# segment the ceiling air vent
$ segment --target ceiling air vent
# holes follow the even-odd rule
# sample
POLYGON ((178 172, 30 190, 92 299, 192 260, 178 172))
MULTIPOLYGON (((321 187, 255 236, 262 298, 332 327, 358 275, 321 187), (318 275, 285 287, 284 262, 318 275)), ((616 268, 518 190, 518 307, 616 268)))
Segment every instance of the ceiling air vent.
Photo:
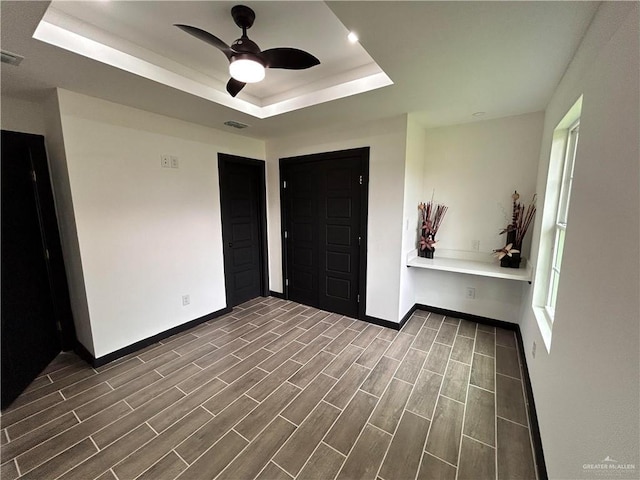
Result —
POLYGON ((231 120, 224 122, 224 125, 239 129, 243 129, 248 127, 251 126, 240 122, 239 122, 231 120))
POLYGON ((10 64, 16 66, 20 65, 20 64, 24 58, 24 57, 21 56, 4 50, 1 50, 1 62, 4 63, 10 64))

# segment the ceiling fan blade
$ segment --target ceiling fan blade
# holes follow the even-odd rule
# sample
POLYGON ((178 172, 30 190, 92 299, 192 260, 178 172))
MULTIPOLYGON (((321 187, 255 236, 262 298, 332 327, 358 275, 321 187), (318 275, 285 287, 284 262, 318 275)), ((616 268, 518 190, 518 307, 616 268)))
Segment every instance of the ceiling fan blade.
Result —
POLYGON ((214 35, 199 28, 187 25, 179 24, 173 24, 177 27, 195 37, 219 49, 226 55, 229 60, 234 53, 233 50, 223 41, 214 35))
POLYGON ((275 48, 262 51, 260 55, 264 61, 267 67, 271 68, 292 69, 297 70, 310 68, 321 63, 316 57, 305 51, 293 48, 284 47, 282 48, 275 48))
POLYGON ((243 89, 246 84, 247 83, 241 82, 233 78, 230 78, 226 86, 226 89, 231 96, 234 97, 243 89))

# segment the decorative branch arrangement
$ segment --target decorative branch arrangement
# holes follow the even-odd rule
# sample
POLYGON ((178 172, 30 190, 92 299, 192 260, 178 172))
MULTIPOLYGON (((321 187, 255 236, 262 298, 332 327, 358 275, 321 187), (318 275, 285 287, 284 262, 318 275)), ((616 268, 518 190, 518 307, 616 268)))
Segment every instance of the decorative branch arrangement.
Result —
POLYGON ((497 249, 493 251, 494 255, 501 260, 501 265, 506 267, 519 268, 520 260, 520 254, 522 247, 522 243, 530 225, 535 217, 536 209, 535 203, 537 196, 534 194, 532 201, 527 207, 518 202, 520 196, 516 190, 512 196, 513 201, 512 220, 499 234, 507 233, 507 245, 501 249, 497 249))
POLYGON ((426 203, 420 203, 419 207, 421 219, 420 236, 420 241, 419 254, 428 258, 433 258, 433 254, 436 242, 435 237, 445 216, 448 207, 442 204, 435 204, 432 200, 426 203))

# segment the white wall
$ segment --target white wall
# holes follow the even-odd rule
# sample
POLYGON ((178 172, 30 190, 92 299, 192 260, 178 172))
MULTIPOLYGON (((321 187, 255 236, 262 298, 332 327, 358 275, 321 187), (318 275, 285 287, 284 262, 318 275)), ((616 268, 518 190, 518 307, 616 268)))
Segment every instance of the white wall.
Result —
POLYGON ((60 112, 70 187, 93 342, 92 352, 99 357, 153 335, 226 307, 225 295, 217 159, 218 152, 264 159, 264 142, 227 133, 62 90, 59 94, 60 112), (177 155, 180 162, 180 169, 160 168, 161 154, 177 155), (183 307, 181 297, 190 294, 192 304, 183 307))
MULTIPOLYGON (((553 96, 546 111, 537 190, 544 195, 553 130, 581 94, 583 99, 579 142, 557 305, 550 352, 546 352, 531 304, 531 288, 527 291, 521 323, 528 365, 531 377, 549 478, 636 478, 640 477, 639 413, 640 383, 639 224, 640 213, 639 184, 639 26, 638 2, 608 2, 601 5, 574 58, 553 96), (585 470, 584 464, 600 464, 608 456, 623 464, 635 464, 635 470, 621 473, 585 470), (537 342, 537 355, 533 358, 532 343, 537 342)), ((540 228, 537 224, 531 253, 536 257, 540 228)))
POLYGON ((69 291, 70 303, 74 321, 77 339, 91 354, 95 355, 93 338, 83 271, 71 191, 62 128, 58 95, 59 91, 55 90, 51 93, 42 106, 45 116, 45 137, 54 199, 69 291))
MULTIPOLYGON (((34 102, 3 95, 0 102, 1 113, 0 118, 0 125, 3 130, 7 130, 28 133, 44 135, 46 130, 45 125, 43 108, 41 104, 34 102)), ((2 67, 6 69, 12 67, 2 67)))
POLYGON ((414 279, 415 271, 406 266, 407 254, 416 249, 418 238, 417 230, 420 224, 418 205, 423 197, 424 191, 423 187, 426 149, 426 131, 409 113, 407 127, 406 157, 405 164, 404 195, 402 237, 402 254, 400 258, 400 281, 399 318, 402 319, 415 303, 414 279))
POLYGON ((514 323, 518 322, 521 309, 523 282, 480 276, 433 270, 411 268, 410 272, 415 292, 415 303, 489 318, 514 323), (475 299, 466 299, 466 293, 467 286, 475 289, 475 299))
POLYGON ((77 237, 73 208, 68 182, 68 178, 60 120, 57 92, 53 89, 43 102, 35 102, 3 95, 1 101, 1 125, 2 129, 34 134, 44 135, 55 206, 69 290, 70 302, 73 315, 77 339, 93 354, 93 343, 77 237))
POLYGON ((336 126, 304 134, 270 140, 266 143, 267 161, 267 180, 269 239, 269 268, 271 289, 282 293, 282 264, 280 231, 279 158, 370 146, 370 167, 368 216, 367 315, 398 323, 400 276, 399 259, 401 255, 404 179, 406 143, 407 115, 402 116, 352 127, 336 126))
POLYGON ((437 237, 438 249, 471 251, 474 239, 480 241, 480 252, 488 254, 494 249, 503 247, 506 243, 504 235, 499 237, 499 232, 511 221, 512 203, 511 195, 515 189, 521 194, 520 201, 528 205, 535 191, 544 113, 539 112, 529 114, 426 130, 426 157, 423 201, 428 201, 435 189, 435 202, 446 204, 449 208, 437 237))
MULTIPOLYGON (((528 204, 535 192, 544 114, 540 112, 522 115, 426 130, 424 179, 419 201, 429 201, 435 188, 434 201, 446 204, 449 208, 437 236, 436 256, 454 256, 496 262, 491 256, 491 250, 505 246, 505 237, 498 234, 510 222, 512 206, 511 195, 515 189, 521 194, 521 201, 528 204), (473 250, 473 240, 479 240, 479 253, 473 250)), ((421 269, 409 269, 417 303, 517 323, 520 317, 523 282, 421 269), (466 287, 475 288, 475 300, 466 299, 466 287)), ((523 249, 526 256, 530 233, 523 249)))

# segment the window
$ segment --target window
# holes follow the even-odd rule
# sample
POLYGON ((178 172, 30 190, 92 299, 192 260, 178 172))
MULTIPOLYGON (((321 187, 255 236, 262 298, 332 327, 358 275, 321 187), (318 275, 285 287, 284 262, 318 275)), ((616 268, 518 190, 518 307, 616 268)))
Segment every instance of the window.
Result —
POLYGON ((558 298, 565 239, 568 222, 568 214, 578 146, 579 128, 583 97, 581 95, 554 129, 551 141, 543 208, 540 220, 539 239, 533 289, 532 307, 542 338, 549 353, 551 348, 552 329, 555 321, 561 321, 556 314, 556 306, 558 298))
POLYGON ((555 226, 555 234, 551 266, 550 277, 547 290, 547 297, 545 309, 550 321, 553 322, 555 316, 555 312, 564 246, 565 237, 568 220, 568 213, 575 162, 579 132, 579 119, 570 129, 567 143, 567 147, 564 162, 559 201, 558 202, 555 226))

